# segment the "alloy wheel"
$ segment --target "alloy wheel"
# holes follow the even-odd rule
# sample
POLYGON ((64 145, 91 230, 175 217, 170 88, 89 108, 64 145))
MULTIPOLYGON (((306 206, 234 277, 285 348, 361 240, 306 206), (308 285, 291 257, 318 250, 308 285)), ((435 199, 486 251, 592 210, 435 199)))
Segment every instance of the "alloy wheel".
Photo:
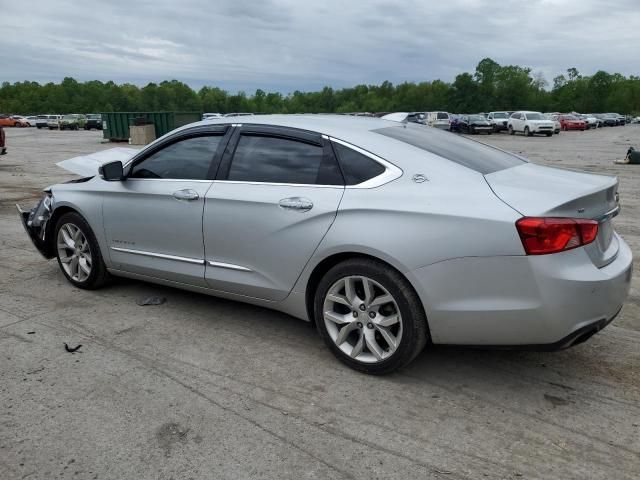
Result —
POLYGON ((61 265, 66 274, 73 280, 77 282, 84 282, 90 277, 93 261, 90 246, 88 240, 79 227, 71 223, 66 223, 59 229, 57 237, 57 248, 58 256, 61 265))
POLYGON ((365 363, 376 363, 386 360, 394 354, 400 344, 403 330, 403 323, 401 314, 395 299, 381 284, 365 276, 348 276, 338 280, 330 287, 325 297, 323 307, 323 319, 330 338, 341 351, 355 360, 365 363))

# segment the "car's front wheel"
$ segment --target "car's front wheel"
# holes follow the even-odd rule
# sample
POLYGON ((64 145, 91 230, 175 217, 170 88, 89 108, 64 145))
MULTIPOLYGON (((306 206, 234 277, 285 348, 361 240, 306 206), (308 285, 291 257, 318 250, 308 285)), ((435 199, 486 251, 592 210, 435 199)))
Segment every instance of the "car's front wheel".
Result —
POLYGON ((95 236, 88 224, 82 216, 74 212, 70 212, 61 216, 56 225, 55 230, 56 254, 59 265, 66 278, 76 287, 86 289, 95 289, 104 285, 108 279, 108 274, 95 236))
POLYGON ((514 130, 512 125, 509 125, 508 127, 508 131, 510 135, 514 135, 515 134, 515 130, 514 130))
POLYGON ((525 136, 532 136, 532 133, 531 135, 530 130, 528 126, 525 126, 524 133, 525 136))
POLYGON ((325 343, 340 360, 352 368, 370 374, 385 374, 407 365, 423 350, 428 338, 427 320, 421 302, 411 286, 400 273, 380 262, 369 259, 352 259, 334 266, 321 280, 315 293, 314 312, 317 328, 325 343))

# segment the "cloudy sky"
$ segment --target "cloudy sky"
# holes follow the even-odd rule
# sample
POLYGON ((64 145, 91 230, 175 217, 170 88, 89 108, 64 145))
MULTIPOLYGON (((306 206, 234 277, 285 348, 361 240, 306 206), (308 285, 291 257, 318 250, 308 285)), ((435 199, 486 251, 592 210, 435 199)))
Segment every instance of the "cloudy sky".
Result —
POLYGON ((175 78, 196 87, 215 84, 231 91, 263 89, 270 91, 314 90, 326 85, 340 87, 369 83, 433 80, 439 78, 450 82, 460 72, 473 71, 479 60, 489 56, 501 64, 518 64, 543 73, 548 81, 573 65, 583 74, 591 74, 599 69, 626 74, 640 75, 640 0, 373 0, 367 1, 345 0, 169 0, 87 0, 83 2, 67 0, 0 0, 0 81, 59 81, 67 75, 80 80, 100 79, 141 84, 175 78))

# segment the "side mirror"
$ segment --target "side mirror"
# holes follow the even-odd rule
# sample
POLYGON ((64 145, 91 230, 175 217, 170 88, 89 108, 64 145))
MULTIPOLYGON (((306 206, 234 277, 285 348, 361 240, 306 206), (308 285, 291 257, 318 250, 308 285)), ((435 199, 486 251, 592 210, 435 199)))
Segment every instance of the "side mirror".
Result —
POLYGON ((121 161, 114 161, 105 164, 99 167, 99 174, 101 178, 107 181, 120 181, 124 180, 124 176, 123 165, 121 161))

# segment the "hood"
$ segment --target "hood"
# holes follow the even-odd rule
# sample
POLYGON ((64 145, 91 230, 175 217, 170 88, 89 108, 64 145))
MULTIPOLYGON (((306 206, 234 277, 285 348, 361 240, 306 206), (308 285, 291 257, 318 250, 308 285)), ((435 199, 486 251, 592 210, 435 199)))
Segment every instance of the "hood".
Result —
POLYGON ((59 162, 56 165, 70 172, 84 176, 94 176, 98 174, 98 168, 103 164, 114 161, 121 161, 124 163, 133 157, 140 150, 133 148, 118 147, 100 151, 85 155, 75 157, 59 162))

